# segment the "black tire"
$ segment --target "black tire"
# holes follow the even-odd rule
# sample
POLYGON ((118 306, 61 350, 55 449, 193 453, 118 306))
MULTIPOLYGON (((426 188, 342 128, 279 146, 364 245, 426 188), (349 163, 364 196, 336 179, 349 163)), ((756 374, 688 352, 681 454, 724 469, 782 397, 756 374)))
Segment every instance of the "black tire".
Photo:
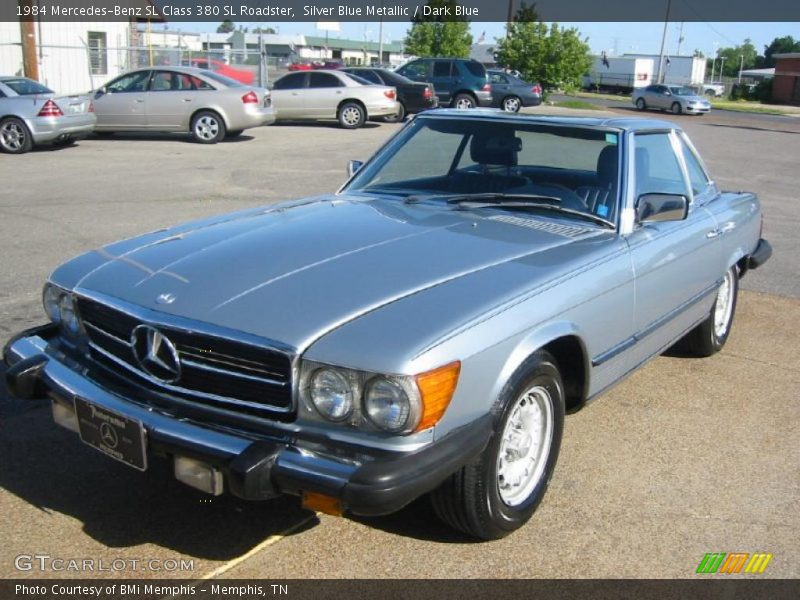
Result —
POLYGON ((58 140, 53 143, 53 146, 59 148, 68 147, 76 144, 78 140, 74 138, 65 138, 67 139, 58 140))
POLYGON ((682 114, 682 108, 679 102, 674 102, 671 106, 671 110, 672 114, 678 115, 682 114))
POLYGON ((406 108, 402 102, 398 102, 398 112, 394 115, 383 117, 385 122, 397 123, 405 121, 406 116, 406 108))
POLYGON ((244 131, 244 130, 239 129, 241 130, 229 130, 226 135, 227 138, 230 139, 238 137, 242 135, 244 131))
POLYGON ((645 101, 644 98, 638 98, 636 101, 636 106, 639 111, 643 111, 647 109, 647 106, 645 101))
POLYGON ((196 142, 204 144, 215 144, 223 140, 226 135, 226 127, 224 121, 218 113, 211 111, 200 111, 192 117, 191 126, 191 135, 196 142))
POLYGON ((462 93, 455 96, 452 102, 452 107, 456 108, 469 109, 475 108, 477 106, 477 102, 474 97, 470 94, 462 93))
POLYGON ((341 126, 346 129, 356 129, 362 127, 366 121, 367 116, 363 106, 356 102, 349 101, 342 104, 339 109, 337 116, 337 118, 341 126))
MULTIPOLYGON (((452 527, 473 537, 484 540, 499 539, 519 528, 529 520, 544 497, 557 460, 563 431, 564 411, 564 386, 555 361, 547 351, 537 351, 518 369, 505 386, 492 410, 495 416, 495 431, 487 447, 480 457, 451 476, 431 493, 432 504, 437 516, 452 527), (545 439, 541 447, 547 451, 534 464, 534 473, 520 492, 520 501, 507 502, 501 491, 500 456, 505 439, 504 432, 509 421, 517 415, 527 401, 530 407, 543 401, 549 408, 549 447, 545 439)), ((508 449, 504 457, 513 456, 508 449)), ((523 478, 529 476, 526 469, 523 478)), ((513 463, 513 459, 505 464, 513 463)))
POLYGON ((33 148, 33 141, 32 136, 25 123, 21 119, 14 117, 8 117, 0 120, 0 151, 10 154, 20 154, 28 152, 33 148))
POLYGON ((707 318, 683 338, 684 348, 693 355, 700 357, 708 357, 720 351, 726 343, 732 327, 738 296, 738 268, 734 265, 726 273, 718 291, 717 297, 707 318), (716 317, 717 309, 724 300, 727 283, 728 287, 728 298, 729 310, 725 310, 725 318, 720 318, 718 328, 716 317))
POLYGON ((509 112, 515 113, 519 112, 522 106, 522 102, 520 98, 512 95, 504 98, 501 105, 504 111, 509 112))

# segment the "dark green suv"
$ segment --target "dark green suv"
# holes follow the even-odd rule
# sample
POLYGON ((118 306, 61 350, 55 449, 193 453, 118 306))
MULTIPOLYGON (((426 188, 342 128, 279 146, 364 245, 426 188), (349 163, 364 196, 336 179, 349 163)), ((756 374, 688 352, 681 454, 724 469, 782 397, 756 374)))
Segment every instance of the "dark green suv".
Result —
POLYGON ((488 82, 486 70, 482 64, 474 60, 449 58, 421 58, 412 61, 397 69, 398 73, 414 81, 427 82, 433 84, 437 96, 441 105, 450 105, 457 108, 473 108, 477 106, 490 106, 492 102, 491 86, 488 82))

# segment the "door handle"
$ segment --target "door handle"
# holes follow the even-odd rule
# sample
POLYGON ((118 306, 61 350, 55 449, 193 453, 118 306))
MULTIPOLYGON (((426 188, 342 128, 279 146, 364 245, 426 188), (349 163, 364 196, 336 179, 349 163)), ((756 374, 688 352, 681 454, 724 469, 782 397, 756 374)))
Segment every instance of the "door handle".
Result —
POLYGON ((138 103, 144 103, 144 99, 136 99, 135 102, 138 103))
POLYGON ((710 231, 706 233, 706 238, 711 239, 718 237, 721 233, 720 229, 716 229, 710 231))
POLYGON ((186 102, 190 102, 193 100, 190 98, 184 98, 183 101, 186 102))
POLYGON ((341 95, 342 93, 342 91, 336 91, 336 95, 337 94, 341 95))

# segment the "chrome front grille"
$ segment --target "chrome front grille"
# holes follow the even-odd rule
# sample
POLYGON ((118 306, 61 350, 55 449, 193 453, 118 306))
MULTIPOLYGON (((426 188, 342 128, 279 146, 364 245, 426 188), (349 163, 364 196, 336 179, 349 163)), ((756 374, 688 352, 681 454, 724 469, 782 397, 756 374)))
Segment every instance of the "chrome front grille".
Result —
POLYGON ((202 402, 249 413, 276 412, 286 413, 292 411, 292 368, 290 356, 281 351, 133 316, 126 312, 83 297, 78 299, 78 307, 90 344, 92 355, 97 361, 118 371, 121 366, 151 387, 159 388, 202 402), (167 383, 148 374, 136 356, 132 342, 133 331, 141 325, 151 325, 167 338, 176 351, 180 366, 180 375, 177 380, 167 383))

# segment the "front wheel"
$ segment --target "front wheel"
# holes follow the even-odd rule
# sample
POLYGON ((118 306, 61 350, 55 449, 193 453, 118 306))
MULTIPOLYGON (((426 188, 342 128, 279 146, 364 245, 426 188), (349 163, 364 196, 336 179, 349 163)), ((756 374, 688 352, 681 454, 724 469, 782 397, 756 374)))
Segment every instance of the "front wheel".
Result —
POLYGON ((436 514, 449 525, 473 537, 486 540, 499 539, 519 528, 529 520, 544 496, 557 460, 563 431, 564 409, 564 386, 555 361, 549 353, 539 350, 520 368, 506 385, 495 406, 495 432, 487 447, 478 459, 456 472, 430 495, 436 514))
POLYGON ((346 129, 355 129, 360 127, 366 122, 366 113, 362 106, 354 102, 347 102, 340 107, 338 115, 338 119, 341 126, 346 129))
POLYGON ((734 264, 725 274, 718 290, 714 304, 708 317, 684 338, 687 348, 691 354, 701 357, 708 357, 721 350, 726 343, 732 327, 738 295, 738 270, 734 264))
POLYGON ((642 98, 638 98, 636 101, 636 106, 638 110, 643 111, 647 108, 645 100, 642 98))
POLYGON ((226 127, 224 122, 220 116, 214 112, 210 111, 201 111, 195 115, 192 120, 191 127, 192 136, 197 142, 205 144, 216 144, 225 138, 226 134, 226 127))
POLYGON ((520 98, 514 96, 510 96, 503 99, 502 105, 503 111, 515 113, 519 111, 522 105, 520 98))
POLYGON ((9 117, 0 121, 0 150, 6 153, 13 154, 21 154, 30 151, 33 146, 33 142, 32 137, 27 127, 23 121, 15 117, 9 117))
POLYGON ((475 108, 476 104, 475 99, 471 95, 467 94, 458 94, 453 101, 453 107, 460 109, 470 109, 475 108))
POLYGON ((675 102, 671 105, 671 112, 676 115, 680 115, 682 112, 682 108, 680 104, 681 103, 675 102))

